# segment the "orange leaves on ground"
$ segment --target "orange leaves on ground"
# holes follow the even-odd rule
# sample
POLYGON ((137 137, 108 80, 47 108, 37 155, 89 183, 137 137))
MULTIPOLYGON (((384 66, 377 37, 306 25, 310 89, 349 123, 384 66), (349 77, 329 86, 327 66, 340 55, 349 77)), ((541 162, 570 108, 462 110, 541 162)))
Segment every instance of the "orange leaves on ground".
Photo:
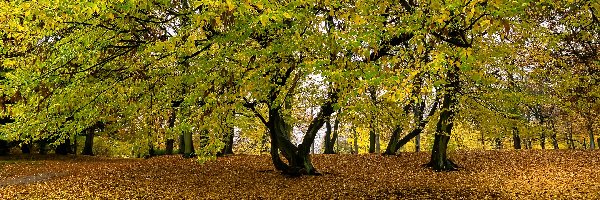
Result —
POLYGON ((600 198, 598 178, 600 157, 597 151, 490 151, 456 152, 450 155, 462 168, 456 172, 434 172, 420 166, 428 161, 428 153, 407 153, 397 156, 363 155, 313 155, 314 164, 323 176, 287 177, 274 171, 269 156, 236 155, 222 158, 200 165, 192 159, 184 159, 178 156, 165 156, 148 159, 112 159, 96 157, 39 157, 24 160, 0 161, 0 199, 27 198, 136 198, 216 199, 261 198, 339 198, 343 199, 374 198, 422 199, 427 198, 502 198, 506 199, 523 198, 527 199, 538 198, 600 198))

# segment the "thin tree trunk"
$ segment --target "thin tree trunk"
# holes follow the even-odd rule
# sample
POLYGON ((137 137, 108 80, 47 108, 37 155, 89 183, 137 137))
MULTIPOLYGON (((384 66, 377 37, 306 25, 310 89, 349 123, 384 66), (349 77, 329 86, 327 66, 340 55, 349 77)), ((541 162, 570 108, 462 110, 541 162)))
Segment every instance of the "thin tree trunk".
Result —
POLYGON ((78 139, 78 134, 75 134, 74 139, 74 143, 71 149, 71 153, 77 155, 78 140, 77 137, 78 139))
POLYGON ((415 138, 415 152, 420 152, 421 146, 421 137, 419 132, 415 138))
POLYGON ((595 141, 593 131, 593 125, 591 119, 588 118, 588 122, 587 127, 590 140, 589 145, 589 149, 595 149, 595 141))
POLYGON ((353 128, 353 141, 354 145, 353 143, 354 148, 353 150, 353 154, 358 154, 359 150, 357 149, 359 148, 358 143, 358 136, 357 131, 353 128))
POLYGON ((554 120, 550 120, 551 129, 552 131, 551 138, 553 146, 553 149, 559 149, 559 146, 557 136, 557 132, 554 120))
POLYGON ((335 144, 334 139, 331 138, 332 132, 332 128, 330 122, 330 120, 327 120, 325 124, 326 128, 324 143, 324 154, 333 154, 335 153, 333 149, 335 144))
POLYGON ((570 143, 570 149, 575 149, 575 143, 573 139, 573 135, 572 122, 569 121, 567 122, 569 127, 567 135, 568 139, 567 138, 569 145, 570 143))
MULTIPOLYGON (((338 115, 335 120, 334 122, 333 137, 331 139, 331 143, 332 147, 331 149, 334 154, 336 152, 333 152, 333 146, 335 143, 336 145, 339 140, 338 141, 339 129, 339 122, 338 115)), ((339 148, 339 145, 336 146, 339 148)), ((339 153, 339 150, 338 151, 339 153)))
POLYGON ((485 138, 483 130, 481 133, 481 138, 480 136, 481 140, 482 149, 485 150, 485 138))
POLYGON ((557 140, 556 133, 553 133, 551 136, 552 143, 553 145, 553 149, 559 149, 558 138, 557 140))

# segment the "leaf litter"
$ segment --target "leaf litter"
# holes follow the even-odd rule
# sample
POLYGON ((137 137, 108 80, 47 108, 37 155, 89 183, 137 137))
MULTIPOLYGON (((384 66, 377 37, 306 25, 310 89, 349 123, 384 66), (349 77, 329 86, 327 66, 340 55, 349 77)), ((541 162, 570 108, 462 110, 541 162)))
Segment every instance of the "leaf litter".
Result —
POLYGON ((148 159, 123 159, 83 156, 40 156, 8 162, 0 162, 0 199, 43 199, 50 198, 73 199, 105 198, 112 199, 241 199, 305 199, 309 198, 330 199, 382 198, 387 199, 580 199, 600 199, 600 157, 597 151, 547 150, 524 150, 516 151, 505 150, 501 151, 469 151, 451 152, 450 157, 462 168, 453 172, 435 172, 422 166, 429 158, 429 153, 403 153, 397 156, 385 156, 372 154, 352 155, 312 155, 313 163, 323 175, 317 176, 287 177, 274 170, 269 155, 238 155, 222 157, 201 165, 194 159, 185 159, 177 155, 156 157, 148 159))

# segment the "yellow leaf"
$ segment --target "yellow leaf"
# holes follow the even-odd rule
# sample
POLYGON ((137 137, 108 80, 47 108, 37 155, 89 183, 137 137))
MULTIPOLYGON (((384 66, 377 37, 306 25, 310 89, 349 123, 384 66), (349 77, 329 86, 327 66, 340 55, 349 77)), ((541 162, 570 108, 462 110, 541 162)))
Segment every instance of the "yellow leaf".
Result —
POLYGON ((283 16, 287 19, 293 18, 292 17, 289 13, 285 12, 284 11, 283 16))
POLYGON ((231 11, 235 9, 235 6, 231 0, 227 0, 226 2, 228 9, 228 11, 231 11))
POLYGON ((261 23, 263 26, 266 26, 268 22, 268 17, 264 15, 262 15, 262 17, 261 15, 259 19, 261 23))

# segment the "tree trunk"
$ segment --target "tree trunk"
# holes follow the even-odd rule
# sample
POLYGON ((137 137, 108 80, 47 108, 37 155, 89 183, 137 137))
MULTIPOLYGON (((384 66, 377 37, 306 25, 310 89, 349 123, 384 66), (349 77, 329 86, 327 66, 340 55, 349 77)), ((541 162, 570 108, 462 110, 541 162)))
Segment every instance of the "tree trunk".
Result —
POLYGON ((184 135, 182 132, 179 136, 178 154, 182 154, 183 156, 184 152, 185 144, 184 139, 184 135))
POLYGON ((234 128, 228 127, 226 127, 226 133, 227 131, 225 138, 225 146, 221 149, 220 154, 220 156, 233 154, 233 150, 234 132, 234 128))
POLYGON ((373 126, 371 124, 371 127, 369 133, 369 153, 375 153, 376 147, 375 149, 376 143, 376 134, 373 126))
POLYGON ((174 144, 175 140, 173 139, 167 139, 166 144, 166 154, 168 155, 172 155, 173 153, 174 148, 174 144))
POLYGON ((195 152, 194 152, 192 136, 192 132, 191 132, 188 131, 183 134, 184 146, 184 155, 182 155, 186 158, 189 158, 193 156, 195 152))
POLYGON ((567 135, 567 141, 569 145, 570 150, 571 149, 575 149, 575 143, 573 139, 573 133, 572 126, 572 122, 569 121, 567 122, 569 127, 567 135))
POLYGON ((82 153, 82 155, 93 155, 93 147, 94 131, 96 130, 92 129, 91 130, 87 130, 86 138, 84 146, 82 153))
POLYGON ((78 140, 77 137, 78 139, 78 134, 75 134, 74 139, 74 141, 71 149, 71 153, 77 155, 78 140))
POLYGON ((384 153, 386 155, 395 155, 398 149, 397 147, 400 133, 402 132, 402 127, 399 125, 397 125, 394 129, 392 133, 392 135, 384 153))
POLYGON ((425 106, 422 103, 420 107, 421 110, 415 113, 422 113, 417 115, 418 122, 412 131, 402 138, 403 139, 398 140, 399 135, 402 131, 401 126, 397 126, 392 133, 392 136, 386 150, 385 155, 392 155, 396 153, 402 147, 411 140, 416 137, 420 135, 425 127, 429 121, 429 118, 434 115, 438 108, 438 100, 437 96, 432 105, 432 107, 427 116, 427 118, 423 118, 422 114, 425 106))
POLYGON ((358 154, 359 150, 358 152, 359 145, 358 147, 358 135, 356 130, 354 128, 353 130, 353 147, 354 145, 353 152, 351 153, 356 154, 358 154))
POLYGON ((375 147, 375 153, 379 154, 381 152, 380 147, 380 135, 377 133, 375 136, 375 142, 376 140, 375 147))
POLYGON ((331 128, 330 120, 327 120, 325 124, 326 125, 326 129, 324 143, 324 154, 332 154, 336 153, 334 151, 335 138, 331 138, 332 132, 332 126, 331 128))
POLYGON ((57 154, 62 155, 66 155, 70 153, 71 147, 70 139, 67 139, 64 141, 56 147, 55 152, 57 154))
POLYGON ((481 138, 480 136, 481 140, 482 150, 485 150, 485 137, 484 132, 481 132, 481 138))
MULTIPOLYGON (((415 106, 413 106, 413 110, 414 116, 413 118, 415 126, 419 126, 424 116, 423 117, 425 107, 425 103, 426 102, 422 101, 419 103, 415 103, 415 106)), ((415 137, 415 152, 420 152, 421 146, 421 140, 420 133, 418 133, 415 137)), ((420 87, 418 87, 419 89, 420 91, 420 87)), ((435 103, 434 106, 436 105, 435 103)))
POLYGON ((540 136, 540 143, 541 149, 545 149, 545 141, 546 137, 545 135, 545 131, 542 131, 541 135, 540 136))
POLYGON ((44 155, 48 154, 47 153, 47 141, 44 139, 43 139, 38 142, 39 146, 39 154, 44 155))
POLYGON ((553 149, 559 149, 558 138, 557 140, 556 133, 553 133, 551 136, 552 143, 553 145, 553 149))
POLYGON ((588 119, 588 122, 587 127, 590 140, 589 145, 589 149, 595 149, 595 141, 593 131, 593 125, 591 119, 588 119))
POLYGON ((421 139, 420 132, 419 135, 418 133, 416 137, 415 135, 415 152, 420 152, 421 146, 421 139))
POLYGON ((456 170, 458 166, 453 163, 447 156, 447 147, 450 137, 452 131, 454 118, 457 111, 459 86, 459 71, 458 66, 455 64, 448 69, 447 76, 448 84, 445 85, 443 100, 440 116, 437 124, 430 162, 426 165, 432 168, 436 171, 447 171, 456 170))
POLYGON ((557 131, 556 129, 554 120, 550 120, 552 133, 550 137, 551 137, 552 142, 553 146, 553 149, 559 149, 559 146, 557 136, 557 131))
POLYGON ((517 127, 513 127, 512 130, 513 128, 513 145, 514 149, 521 149, 521 139, 519 133, 519 131, 517 127))
POLYGON ((31 152, 31 144, 26 144, 22 143, 21 146, 21 152, 24 154, 30 154, 31 152))
POLYGON ((499 137, 495 139, 496 143, 496 149, 499 150, 503 148, 502 138, 499 137))
POLYGON ((153 143, 151 139, 149 139, 148 144, 149 150, 148 148, 148 153, 147 157, 144 158, 147 158, 152 157, 156 155, 155 149, 153 143))
POLYGON ((9 144, 9 142, 5 140, 0 140, 0 155, 8 155, 10 151, 9 144))

